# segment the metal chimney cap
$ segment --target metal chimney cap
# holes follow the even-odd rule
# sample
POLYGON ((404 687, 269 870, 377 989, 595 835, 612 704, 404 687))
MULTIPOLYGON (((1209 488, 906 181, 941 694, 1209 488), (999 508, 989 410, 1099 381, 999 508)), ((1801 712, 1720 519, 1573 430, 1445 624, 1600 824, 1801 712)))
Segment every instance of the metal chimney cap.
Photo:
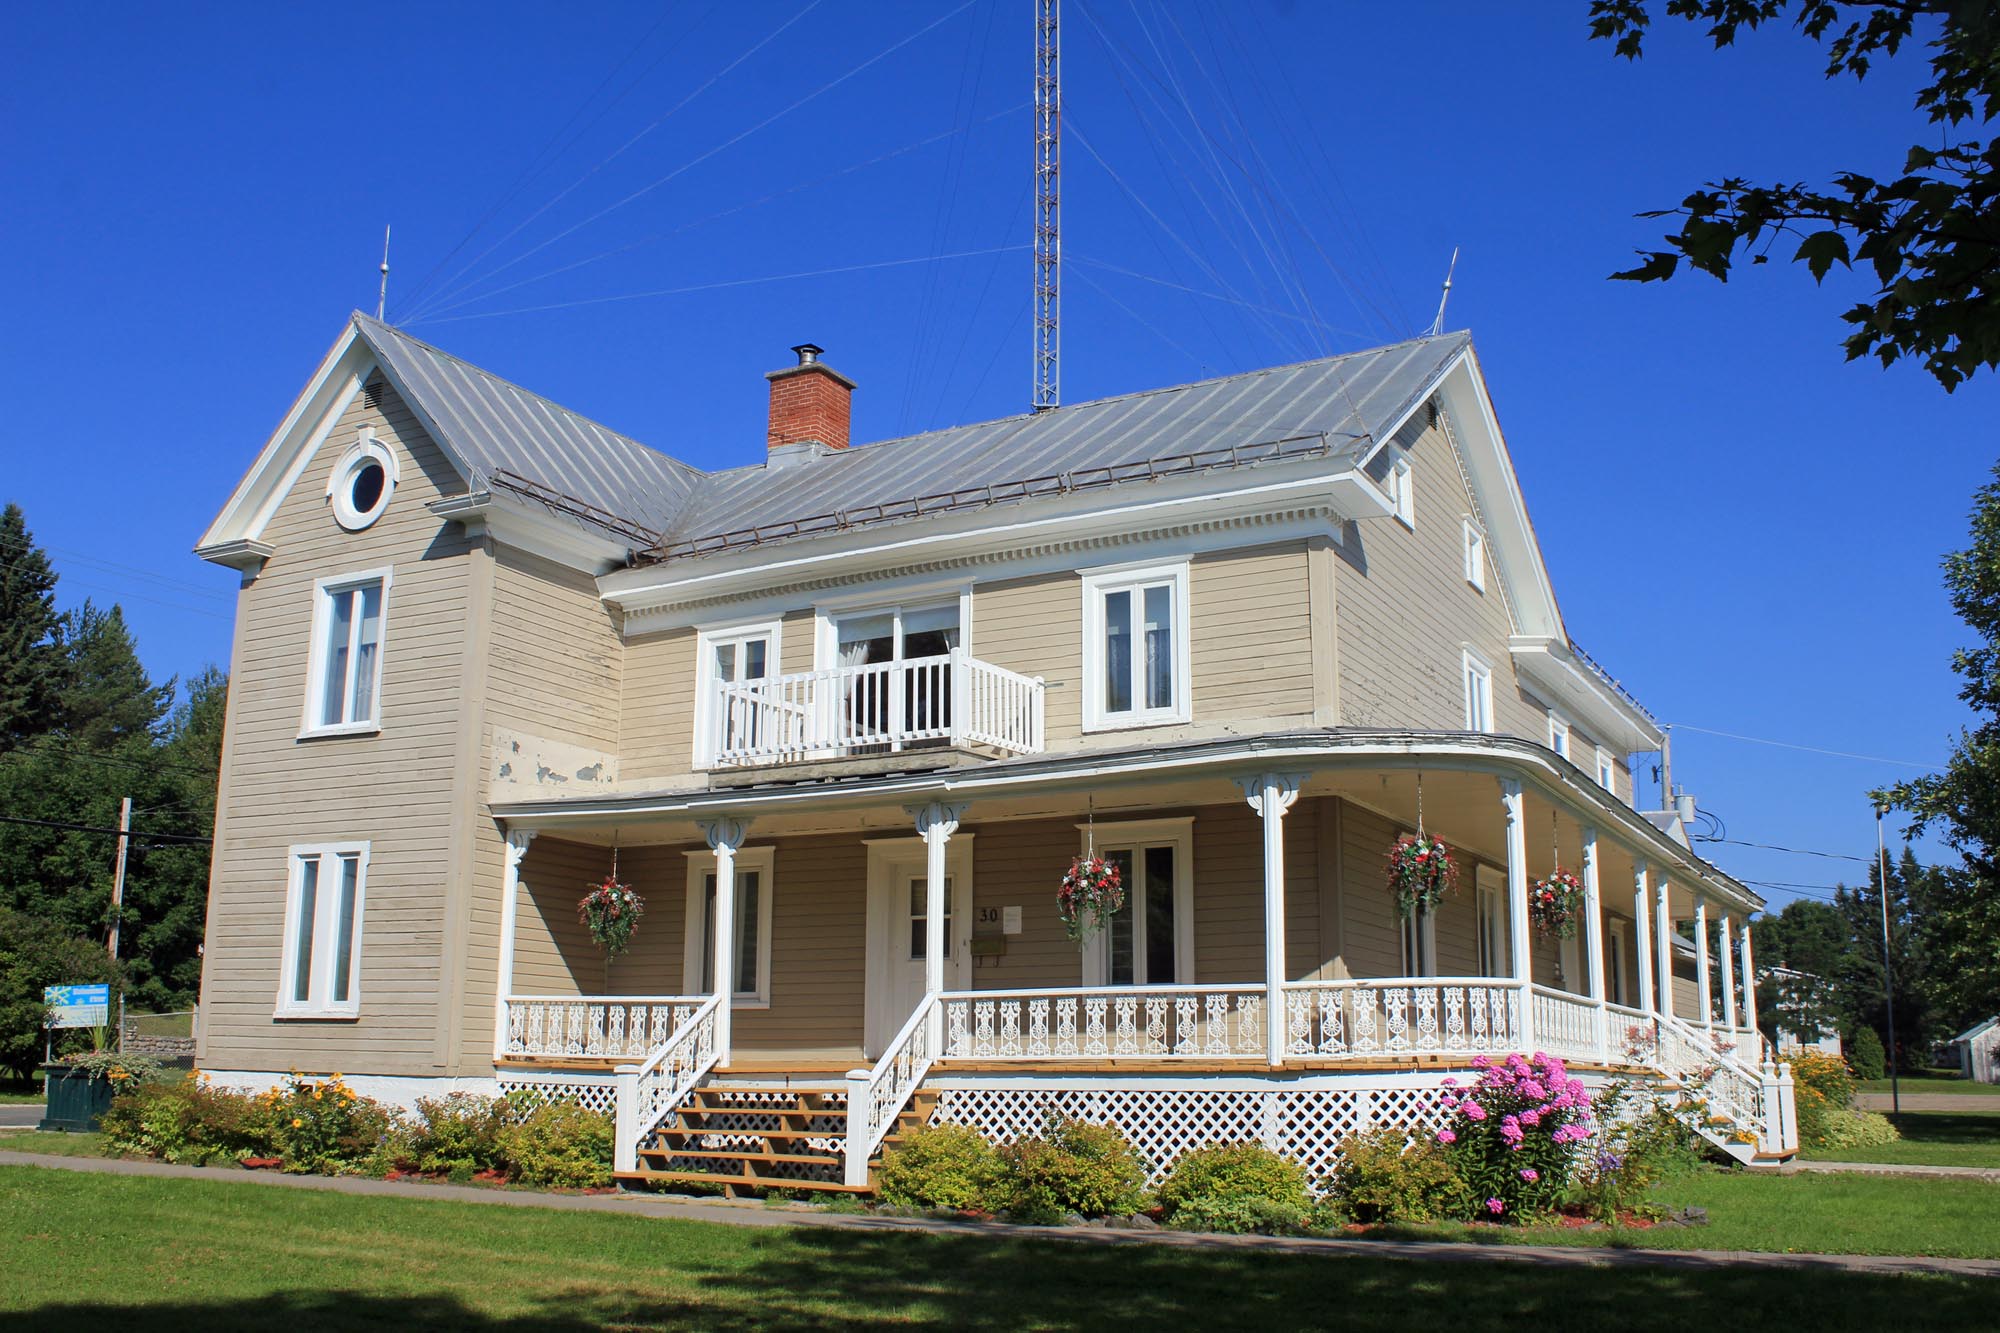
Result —
POLYGON ((798 356, 798 365, 809 365, 816 364, 824 349, 812 343, 803 343, 790 348, 798 356))

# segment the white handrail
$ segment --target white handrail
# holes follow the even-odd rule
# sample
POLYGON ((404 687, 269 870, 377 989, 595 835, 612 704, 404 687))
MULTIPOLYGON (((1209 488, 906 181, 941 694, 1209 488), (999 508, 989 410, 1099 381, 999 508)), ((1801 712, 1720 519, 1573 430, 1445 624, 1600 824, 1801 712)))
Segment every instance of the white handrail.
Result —
POLYGON ((501 1047, 504 1056, 523 1058, 643 1058, 666 1041, 707 997, 696 995, 510 995, 505 998, 506 1028, 501 1047))
POLYGON ((920 742, 943 741, 953 745, 981 745, 1009 753, 1038 753, 1044 746, 1044 684, 1040 677, 1029 677, 955 650, 945 654, 716 683, 715 765, 728 766, 833 756, 859 749, 895 751, 920 742))
POLYGON ((931 994, 920 1003, 871 1069, 850 1071, 848 1078, 847 1125, 844 1177, 849 1186, 865 1186, 868 1182, 868 1163, 902 1109, 935 1062, 939 995, 931 994))
POLYGON ((720 994, 706 997, 683 1024, 640 1065, 616 1068, 615 1161, 619 1172, 636 1171, 638 1143, 680 1104, 717 1062, 721 1053, 716 1040, 716 1017, 726 997, 720 994))
POLYGON ((1659 1018, 1659 1048, 1656 1066, 1671 1077, 1702 1086, 1708 1100, 1735 1129, 1753 1136, 1760 1150, 1774 1154, 1797 1150, 1795 1116, 1787 1114, 1783 1085, 1790 1081, 1789 1067, 1766 1064, 1761 1071, 1743 1063, 1717 1039, 1731 1036, 1725 1032, 1705 1033, 1675 1015, 1661 1014, 1659 1018))

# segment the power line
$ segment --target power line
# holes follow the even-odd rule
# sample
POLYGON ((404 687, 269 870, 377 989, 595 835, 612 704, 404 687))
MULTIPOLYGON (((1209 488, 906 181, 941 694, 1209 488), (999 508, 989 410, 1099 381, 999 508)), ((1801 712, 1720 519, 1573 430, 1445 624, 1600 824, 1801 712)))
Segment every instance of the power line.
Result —
POLYGON ((1672 730, 1683 730, 1735 740, 1797 751, 1874 763, 1881 763, 1913 768, 1929 772, 1936 772, 1942 765, 1835 750, 1766 738, 1757 737, 1678 722, 1670 724, 1672 730))
POLYGON ((1848 861, 1864 864, 1873 864, 1873 858, 1808 849, 1803 849, 1735 839, 1697 836, 1694 841, 1722 843, 1749 848, 1822 858, 1848 861))
POLYGON ((0 823, 117 836, 128 836, 136 840, 143 839, 150 843, 208 843, 213 840, 207 836, 150 832, 80 824, 63 821, 44 820, 0 814, 0 823))
POLYGON ((58 745, 45 740, 33 739, 19 742, 14 749, 39 751, 65 758, 80 759, 116 766, 146 770, 159 769, 184 772, 205 777, 215 777, 218 771, 195 765, 181 763, 161 758, 140 759, 111 755, 74 746, 58 745))

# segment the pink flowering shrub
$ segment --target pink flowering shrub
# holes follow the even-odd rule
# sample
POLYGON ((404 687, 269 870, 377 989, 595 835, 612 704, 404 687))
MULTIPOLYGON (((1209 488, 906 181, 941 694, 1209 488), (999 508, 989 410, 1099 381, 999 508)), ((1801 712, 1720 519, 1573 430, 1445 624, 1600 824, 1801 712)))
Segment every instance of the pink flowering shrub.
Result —
POLYGON ((1479 1204, 1478 1215, 1495 1220, 1523 1220, 1552 1211, 1564 1198, 1592 1132, 1590 1096, 1582 1083, 1569 1075, 1560 1060, 1543 1052, 1528 1058, 1516 1054, 1496 1063, 1483 1056, 1472 1061, 1481 1074, 1471 1088, 1459 1089, 1449 1079, 1441 1107, 1451 1117, 1435 1138, 1451 1152, 1459 1174, 1479 1204))

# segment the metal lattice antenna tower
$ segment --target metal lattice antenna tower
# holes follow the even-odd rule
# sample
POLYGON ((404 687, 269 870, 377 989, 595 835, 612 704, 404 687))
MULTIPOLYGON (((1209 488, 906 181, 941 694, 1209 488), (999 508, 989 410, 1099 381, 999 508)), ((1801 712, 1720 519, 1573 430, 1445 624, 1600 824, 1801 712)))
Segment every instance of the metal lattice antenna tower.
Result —
POLYGON ((1036 0, 1035 153, 1036 206, 1034 255, 1033 410, 1039 412, 1060 406, 1059 364, 1060 254, 1059 219, 1060 92, 1059 0, 1036 0))

